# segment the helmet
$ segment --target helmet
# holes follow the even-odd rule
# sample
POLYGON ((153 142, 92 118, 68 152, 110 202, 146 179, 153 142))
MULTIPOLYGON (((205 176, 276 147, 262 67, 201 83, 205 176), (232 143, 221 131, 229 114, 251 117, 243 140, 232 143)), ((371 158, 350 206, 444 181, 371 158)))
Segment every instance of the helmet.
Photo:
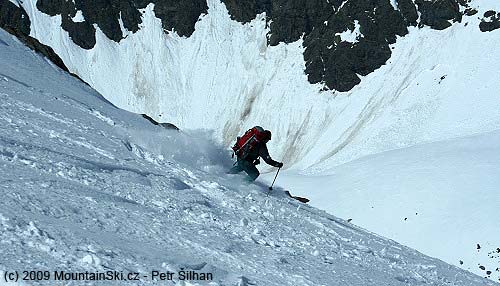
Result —
POLYGON ((269 141, 270 140, 271 140, 272 135, 271 131, 267 130, 265 130, 264 133, 265 137, 264 138, 269 141))

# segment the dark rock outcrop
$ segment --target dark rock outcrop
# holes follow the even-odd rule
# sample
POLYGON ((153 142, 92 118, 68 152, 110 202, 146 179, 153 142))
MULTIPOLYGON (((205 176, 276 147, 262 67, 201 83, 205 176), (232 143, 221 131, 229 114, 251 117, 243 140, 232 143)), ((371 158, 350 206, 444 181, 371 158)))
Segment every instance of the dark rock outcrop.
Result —
POLYGON ((410 0, 397 0, 397 4, 398 8, 402 15, 405 19, 408 25, 416 26, 417 25, 418 15, 416 7, 412 1, 410 0))
POLYGON ((460 22, 462 18, 462 14, 460 13, 459 4, 456 0, 441 0, 435 1, 415 0, 415 4, 416 3, 421 14, 421 19, 420 26, 429 26, 434 29, 441 30, 445 29, 451 26, 453 24, 449 21, 460 22))
POLYGON ((470 8, 466 8, 464 11, 464 15, 468 16, 472 16, 478 13, 478 11, 476 9, 472 8, 468 7, 470 8))
POLYGON ((162 20, 162 26, 166 31, 175 30, 180 36, 190 36, 194 31, 195 25, 201 15, 207 13, 208 7, 205 0, 176 1, 177 0, 153 0, 149 1, 139 0, 76 0, 72 1, 58 0, 38 0, 37 7, 40 11, 52 16, 61 15, 62 21, 62 28, 68 32, 71 38, 76 44, 85 49, 90 49, 94 47, 96 42, 94 23, 110 39, 114 41, 119 42, 124 36, 120 27, 120 19, 127 30, 134 32, 138 31, 142 22, 140 9, 146 8, 148 4, 153 3, 155 15, 162 20), (73 19, 80 10, 84 20, 76 23, 73 19))
MULTIPOLYGON (((360 76, 365 76, 384 65, 391 56, 390 44, 395 43, 397 37, 407 35, 409 26, 428 26, 434 29, 442 30, 462 20, 463 15, 473 15, 478 12, 468 6, 470 0, 395 0, 397 7, 392 6, 389 0, 221 0, 226 6, 233 20, 246 23, 252 20, 260 13, 266 13, 269 26, 268 45, 293 42, 303 38, 306 73, 310 82, 324 84, 324 90, 349 91, 360 82, 360 76), (358 27, 359 33, 355 40, 343 41, 339 34, 346 32, 354 32, 358 27), (466 7, 465 11, 460 13, 460 6, 466 7)), ((181 36, 190 36, 194 31, 195 25, 199 18, 208 11, 206 0, 188 0, 184 1, 166 0, 38 0, 37 5, 38 10, 53 16, 61 15, 63 29, 67 31, 74 42, 81 47, 87 49, 94 48, 96 41, 96 25, 109 39, 119 42, 124 36, 120 27, 120 19, 126 29, 133 32, 138 31, 142 22, 141 13, 150 3, 154 4, 155 15, 162 20, 162 25, 166 32, 174 30, 181 36), (82 17, 76 19, 77 11, 82 17)), ((29 28, 29 24, 21 16, 2 17, 18 30, 29 28)), ((482 31, 490 31, 498 28, 498 19, 492 18, 484 19, 480 27, 482 31)), ((3 4, 9 0, 0 0, 3 4)))
POLYGON ((29 35, 30 31, 30 26, 31 22, 27 14, 24 9, 18 7, 14 4, 8 0, 0 0, 0 27, 6 30, 8 29, 12 31, 16 31, 21 34, 29 35))
POLYGON ((500 29, 500 12, 498 13, 492 10, 490 10, 484 13, 484 17, 479 25, 480 30, 483 32, 490 32, 497 29, 500 29))
POLYGON ((50 60, 56 65, 62 69, 68 72, 68 70, 61 58, 57 55, 51 47, 42 44, 36 39, 30 36, 30 27, 31 23, 26 11, 7 0, 0 0, 0 27, 15 36, 27 46, 36 52, 44 56, 50 60))
POLYGON ((486 18, 494 17, 496 14, 497 13, 493 10, 488 10, 490 11, 485 12, 483 16, 486 18))
MULTIPOLYGON (((282 42, 287 43, 295 41, 303 37, 305 50, 306 72, 311 83, 323 83, 327 88, 342 91, 348 91, 360 82, 359 75, 366 75, 381 67, 391 56, 389 45, 395 43, 397 36, 405 36, 408 32, 407 26, 429 26, 434 29, 444 29, 451 26, 451 22, 461 21, 462 17, 457 0, 439 0, 435 1, 413 0, 397 0, 397 10, 392 6, 389 0, 329 0, 257 0, 247 1, 223 0, 227 7, 233 19, 244 23, 253 19, 257 14, 265 12, 270 22, 269 45, 276 45, 282 42), (347 31, 355 30, 355 22, 360 26, 360 35, 354 43, 342 41, 338 34, 347 31), (254 8, 253 15, 249 10, 254 8), (417 12, 421 14, 420 20, 417 12)), ((465 6, 468 0, 460 0, 465 6)))
POLYGON ((166 129, 179 131, 180 129, 175 125, 171 123, 160 123, 155 120, 149 116, 145 114, 142 114, 140 115, 154 125, 160 126, 166 129))

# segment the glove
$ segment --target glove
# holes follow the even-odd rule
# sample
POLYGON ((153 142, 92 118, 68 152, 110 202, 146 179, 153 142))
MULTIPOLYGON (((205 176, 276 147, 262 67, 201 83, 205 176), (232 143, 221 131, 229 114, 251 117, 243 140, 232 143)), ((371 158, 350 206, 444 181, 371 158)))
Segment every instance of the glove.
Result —
POLYGON ((278 162, 275 166, 279 168, 283 167, 283 163, 282 162, 278 162))

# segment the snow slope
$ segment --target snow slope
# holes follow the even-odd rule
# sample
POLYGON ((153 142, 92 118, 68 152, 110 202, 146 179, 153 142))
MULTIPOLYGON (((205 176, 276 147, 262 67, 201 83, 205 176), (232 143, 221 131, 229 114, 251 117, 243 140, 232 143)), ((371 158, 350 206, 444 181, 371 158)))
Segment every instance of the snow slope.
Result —
POLYGON ((490 278, 496 281, 500 281, 500 250, 500 224, 498 207, 500 203, 499 187, 500 179, 498 172, 500 168, 500 130, 473 136, 437 142, 372 155, 335 167, 329 175, 315 176, 306 176, 291 172, 284 172, 279 181, 282 185, 293 186, 293 192, 310 197, 313 205, 347 219, 352 218, 354 223, 416 249, 424 253, 490 278))
POLYGON ((209 284, 177 281, 154 282, 148 277, 133 285, 459 285, 496 285, 489 281, 389 240, 372 234, 315 208, 287 199, 278 190, 269 197, 265 197, 265 185, 241 184, 242 176, 222 173, 229 162, 220 163, 222 148, 214 148, 203 132, 186 133, 167 130, 151 125, 139 116, 116 108, 87 86, 66 74, 26 48, 6 33, 0 30, 0 159, 0 256, 0 269, 4 271, 23 270, 116 271, 149 273, 153 270, 176 271, 182 268, 213 273, 215 280, 209 284))
MULTIPOLYGON (((393 55, 386 65, 362 79, 362 83, 348 93, 321 92, 322 85, 310 85, 305 77, 301 42, 268 48, 264 15, 245 25, 232 21, 224 5, 219 0, 208 0, 209 11, 196 25, 196 30, 190 38, 179 37, 176 33, 165 34, 151 4, 144 12, 142 28, 136 34, 123 30, 127 38, 118 43, 109 40, 98 28, 96 48, 88 51, 78 48, 60 27, 60 16, 51 17, 36 10, 35 0, 21 2, 30 16, 32 36, 55 49, 67 66, 117 106, 131 111, 148 113, 158 120, 174 123, 182 128, 205 128, 213 131, 214 138, 226 145, 245 129, 257 123, 274 131, 270 152, 278 160, 283 160, 291 171, 280 180, 292 190, 313 198, 312 204, 332 213, 354 218, 356 223, 451 263, 484 274, 476 263, 488 263, 489 268, 495 266, 484 251, 476 252, 475 242, 498 248, 498 220, 490 221, 498 212, 478 223, 475 217, 450 204, 437 205, 428 199, 429 192, 439 202, 456 201, 457 190, 472 196, 462 196, 461 206, 482 197, 476 195, 476 189, 486 193, 481 206, 466 208, 476 214, 477 209, 490 209, 498 205, 494 187, 499 188, 495 174, 498 164, 494 163, 490 169, 478 171, 483 164, 489 164, 496 153, 480 155, 483 144, 491 144, 493 136, 480 134, 500 130, 500 73, 497 69, 500 65, 500 30, 484 34, 479 31, 480 16, 489 9, 500 10, 500 2, 496 0, 473 0, 471 4, 479 13, 443 31, 413 29, 393 46, 393 55), (349 162, 374 154, 434 142, 439 146, 467 139, 455 139, 477 135, 479 145, 467 156, 453 143, 447 152, 452 154, 439 161, 416 160, 413 149, 404 149, 410 154, 386 153, 373 162, 370 158, 361 159, 363 174, 353 171, 340 177, 335 175, 345 169, 351 170, 349 162), (409 221, 400 219, 408 216, 402 210, 415 208, 434 213, 439 216, 414 225, 408 232, 409 221), (462 163, 456 172, 445 159, 476 162, 478 166, 462 163), (380 207, 368 212, 364 210, 378 198, 385 198, 380 207), (378 177, 369 177, 380 169, 388 183, 381 186, 378 177), (451 221, 463 221, 458 234, 456 227, 446 225, 451 221), (384 157, 397 163, 384 167, 384 157), (334 192, 317 186, 335 186, 334 192), (424 174, 414 172, 414 168, 424 168, 424 174), (438 237, 431 243, 422 237, 438 237), (453 240, 460 244, 435 242, 453 240), (422 192, 419 185, 426 183, 426 189, 422 192), (400 202, 402 190, 407 198, 400 202), (468 184, 459 184, 469 177, 468 184)), ((431 147, 420 152, 437 152, 443 148, 431 147)))
POLYGON ((318 174, 324 169, 371 154, 412 145, 491 131, 500 128, 500 99, 496 92, 500 87, 500 75, 494 68, 500 66, 500 58, 497 52, 500 41, 499 30, 488 33, 479 32, 479 15, 490 9, 500 10, 500 2, 493 0, 475 0, 470 4, 480 12, 444 31, 412 28, 408 36, 399 39, 393 48, 393 54, 387 65, 363 78, 361 84, 349 92, 343 93, 321 92, 322 85, 310 85, 306 78, 301 41, 272 47, 266 45, 268 32, 263 15, 244 25, 231 20, 226 7, 218 0, 208 0, 209 12, 197 22, 195 31, 190 38, 179 37, 174 31, 165 35, 159 19, 155 17, 152 3, 144 10, 142 28, 134 34, 124 30, 126 37, 119 44, 110 40, 97 28, 97 45, 91 50, 82 50, 73 43, 66 32, 60 28, 60 16, 51 17, 38 11, 33 0, 22 3, 31 20, 31 35, 54 49, 71 71, 77 74, 117 106, 135 112, 147 113, 159 120, 173 123, 182 128, 204 128, 213 130, 216 139, 228 145, 238 134, 257 123, 273 131, 275 135, 270 151, 294 168, 318 174))

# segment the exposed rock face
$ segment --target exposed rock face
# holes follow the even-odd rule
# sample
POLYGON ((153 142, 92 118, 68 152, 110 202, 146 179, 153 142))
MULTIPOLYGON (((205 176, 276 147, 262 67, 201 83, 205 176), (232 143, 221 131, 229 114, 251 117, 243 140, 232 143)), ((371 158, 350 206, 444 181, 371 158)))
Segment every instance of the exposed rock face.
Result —
POLYGON ((30 20, 25 10, 19 7, 7 0, 0 0, 0 27, 14 35, 31 49, 45 56, 62 69, 68 71, 61 58, 54 52, 52 48, 42 44, 36 39, 29 36, 30 32, 30 20))
POLYGON ((451 20, 454 22, 460 22, 462 18, 462 15, 459 10, 459 3, 455 0, 441 0, 435 1, 415 0, 415 2, 418 6, 418 9, 421 14, 421 19, 420 26, 429 26, 434 29, 441 30, 448 28, 452 25, 450 21, 451 20))
POLYGON ((8 0, 0 0, 0 27, 4 29, 9 29, 12 31, 17 31, 23 34, 29 35, 30 31, 30 26, 31 22, 26 12, 12 3, 8 0))
POLYGON ((391 56, 389 45, 395 43, 397 36, 405 36, 408 32, 407 27, 411 25, 428 26, 435 29, 444 29, 452 25, 450 21, 461 21, 462 15, 459 8, 459 2, 455 0, 426 1, 422 0, 396 0, 397 9, 391 5, 389 0, 267 0, 238 1, 234 0, 223 0, 230 12, 233 19, 244 23, 253 19, 257 14, 265 12, 271 22, 270 26, 269 45, 276 45, 282 42, 288 43, 295 41, 304 36, 306 72, 311 83, 324 83, 327 88, 342 91, 348 91, 360 82, 359 75, 367 75, 382 66, 391 56), (360 34, 355 41, 343 41, 338 34, 348 31, 354 31, 358 24, 360 34), (420 20, 417 11, 421 14, 420 20))
POLYGON ((208 7, 206 1, 202 0, 179 1, 173 0, 153 0, 149 1, 139 0, 76 0, 72 1, 58 0, 38 0, 37 7, 40 11, 52 16, 61 15, 62 19, 62 28, 67 31, 74 42, 81 47, 85 49, 90 49, 94 47, 96 41, 94 23, 98 26, 109 39, 119 42, 124 37, 120 25, 120 19, 125 29, 134 32, 139 31, 139 26, 142 22, 140 9, 144 9, 149 4, 153 2, 155 15, 160 18, 164 29, 168 31, 174 29, 180 36, 190 36, 194 31, 195 24, 201 15, 207 13, 208 7), (83 19, 75 19, 76 13, 81 13, 83 19))
POLYGON ((468 7, 470 8, 465 9, 464 14, 464 15, 468 16, 472 16, 478 13, 479 12, 475 9, 468 7))
POLYGON ((179 131, 180 129, 175 125, 171 123, 160 123, 156 121, 146 114, 141 114, 142 117, 150 122, 154 125, 160 126, 166 129, 179 131))
POLYGON ((483 16, 484 16, 479 26, 481 31, 484 32, 489 32, 498 29, 500 29, 500 12, 496 12, 492 10, 488 10, 490 11, 485 12, 483 16))
MULTIPOLYGON (((311 83, 322 83, 328 90, 349 91, 360 82, 360 76, 365 76, 384 65, 391 56, 390 44, 395 43, 397 37, 407 35, 409 26, 428 26, 434 29, 444 29, 462 20, 461 6, 467 8, 462 14, 473 15, 475 10, 468 8, 469 0, 392 0, 372 0, 221 0, 226 6, 233 20, 245 23, 254 19, 258 14, 266 13, 270 29, 268 45, 293 42, 303 38, 305 50, 306 73, 311 83)), ((155 15, 161 19, 165 31, 175 30, 179 35, 189 37, 194 31, 196 21, 209 10, 205 0, 188 0, 184 1, 168 0, 37 0, 37 9, 51 16, 61 15, 63 29, 67 31, 74 42, 84 49, 91 49, 96 45, 95 26, 99 27, 108 38, 117 42, 124 38, 120 24, 120 20, 126 30, 135 32, 140 29, 142 9, 153 2, 155 15)), ((8 8, 0 6, 2 28, 7 23, 20 31, 29 31, 29 19, 22 12, 8 8)), ((488 31, 498 28, 498 19, 493 16, 481 24, 481 30, 488 31)), ((0 3, 6 3, 18 8, 7 0, 0 0, 0 3)))

